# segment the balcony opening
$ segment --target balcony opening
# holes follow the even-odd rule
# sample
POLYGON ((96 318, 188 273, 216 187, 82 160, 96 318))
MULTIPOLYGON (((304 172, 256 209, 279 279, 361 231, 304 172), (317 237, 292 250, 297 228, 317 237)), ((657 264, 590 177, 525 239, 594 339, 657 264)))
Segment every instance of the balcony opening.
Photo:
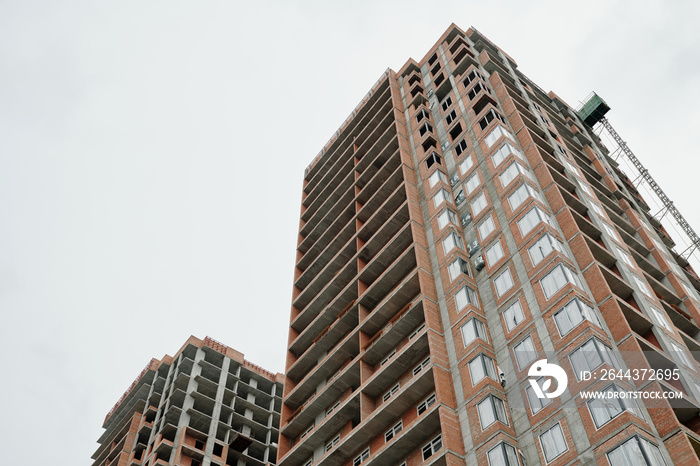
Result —
POLYGON ((480 114, 488 105, 493 105, 495 107, 496 103, 491 97, 487 95, 483 95, 474 105, 473 109, 476 115, 480 114))
POLYGON ((432 148, 432 149, 437 148, 437 143, 434 138, 433 138, 429 135, 424 142, 422 144, 423 151, 426 153, 432 148))
POLYGON ((465 46, 466 48, 466 42, 461 38, 457 38, 459 39, 456 39, 453 45, 449 48, 450 53, 454 55, 456 52, 460 47, 461 46, 465 46))
POLYGON ((444 73, 441 73, 440 75, 436 77, 434 81, 435 85, 435 86, 439 86, 444 82, 445 78, 445 77, 444 73))
POLYGON ((459 53, 454 56, 454 61, 455 65, 458 65, 464 58, 464 57, 468 55, 468 52, 466 48, 463 48, 463 49, 459 51, 459 53))
POLYGON ((449 133, 451 140, 455 140, 463 131, 462 125, 459 121, 450 131, 449 133))
POLYGON ((423 89, 420 85, 415 85, 411 90, 411 96, 414 98, 418 95, 423 93, 424 90, 423 89))

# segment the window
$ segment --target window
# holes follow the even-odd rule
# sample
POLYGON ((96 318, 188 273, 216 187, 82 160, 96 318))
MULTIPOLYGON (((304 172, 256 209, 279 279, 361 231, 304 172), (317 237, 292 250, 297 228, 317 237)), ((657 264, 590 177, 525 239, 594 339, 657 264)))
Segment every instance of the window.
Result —
POLYGON ((611 466, 667 466, 658 447, 640 436, 636 435, 607 453, 608 460, 611 466))
POLYGON ((455 294, 455 303, 458 311, 460 311, 469 304, 473 305, 478 307, 478 300, 477 295, 475 290, 470 287, 465 285, 455 294))
POLYGON ((455 120, 457 116, 456 112, 457 111, 453 109, 450 113, 446 115, 445 119, 446 123, 447 126, 451 125, 455 120))
POLYGON ((478 356, 469 362, 469 370, 472 381, 472 385, 476 385, 480 381, 486 377, 497 380, 497 376, 495 368, 495 363, 493 359, 483 354, 479 354, 478 356))
POLYGON ((698 299, 696 294, 695 291, 690 288, 685 282, 681 281, 681 285, 685 291, 687 296, 689 297, 697 300, 698 299))
POLYGON ((430 357, 425 358, 420 364, 413 369, 413 374, 414 376, 418 374, 425 368, 430 364, 430 357))
MULTIPOLYGON (((640 418, 642 417, 639 407, 633 399, 613 398, 608 398, 592 399, 587 403, 590 414, 597 428, 601 427, 620 414, 624 411, 628 411, 640 418)), ((601 391, 604 393, 613 393, 622 391, 614 384, 601 391)))
POLYGON ((417 414, 420 415, 427 411, 429 407, 436 403, 436 397, 434 393, 430 395, 420 403, 417 407, 417 414))
POLYGON ((582 286, 580 280, 577 274, 567 267, 561 264, 559 264, 540 280, 541 285, 546 299, 549 299, 566 285, 570 283, 582 289, 582 286))
POLYGON ((433 129, 431 125, 427 122, 424 123, 424 124, 420 126, 419 131, 420 136, 424 136, 427 133, 432 133, 433 131, 433 129))
MULTIPOLYGON (((512 154, 524 161, 524 157, 522 153, 518 150, 511 144, 509 142, 505 142, 492 156, 493 163, 496 167, 505 160, 508 156, 512 154)), ((509 133, 503 130, 505 134, 500 134, 506 136, 512 139, 512 137, 509 133)), ((501 128, 500 126, 496 128, 501 128)))
POLYGON ((456 214, 451 210, 447 209, 441 213, 438 217, 438 221, 439 229, 441 230, 450 223, 455 225, 459 225, 459 221, 456 214))
POLYGON ((388 401, 391 397, 394 394, 399 391, 400 386, 398 382, 386 392, 384 394, 382 397, 383 401, 384 402, 388 401))
POLYGON ((538 191, 528 184, 524 183, 514 191, 508 198, 509 203, 511 210, 515 211, 524 201, 530 197, 542 201, 541 197, 538 191))
POLYGON ((667 261, 666 260, 667 264, 679 277, 684 277, 684 274, 682 270, 675 262, 668 260, 667 261))
POLYGON ((551 428, 540 435, 540 441, 546 461, 550 462, 562 454, 568 449, 560 423, 557 423, 551 428))
POLYGON ((429 185, 431 188, 435 186, 439 181, 446 183, 448 182, 447 177, 444 172, 440 171, 441 170, 436 170, 430 175, 429 180, 429 185))
POLYGON ((358 466, 368 459, 369 459, 370 453, 370 448, 366 447, 358 456, 354 458, 353 462, 353 466, 358 466))
POLYGON ((489 148, 493 146, 497 140, 504 136, 512 140, 513 140, 513 136, 506 130, 500 125, 496 125, 492 131, 486 136, 484 140, 489 148))
POLYGON ((416 121, 419 122, 423 119, 425 118, 429 118, 429 114, 425 108, 421 108, 419 112, 417 112, 416 117, 416 121))
POLYGON ((488 89, 488 88, 483 85, 482 82, 477 82, 477 83, 467 94, 470 101, 474 100, 475 98, 481 91, 485 91, 490 94, 491 93, 488 89))
POLYGON ((494 283, 496 291, 497 296, 500 297, 504 295, 508 290, 514 286, 514 282, 509 267, 497 277, 494 279, 494 283))
POLYGON ((471 195, 477 187, 481 184, 478 172, 476 172, 465 182, 464 187, 467 194, 467 195, 471 195))
POLYGON ((536 359, 537 355, 531 335, 527 337, 514 347, 514 353, 516 361, 520 370, 524 370, 528 364, 536 359))
POLYGON ((651 292, 648 287, 645 281, 644 281, 635 275, 632 276, 637 286, 645 295, 649 297, 653 297, 651 292))
MULTIPOLYGON (((539 398, 535 393, 531 385, 526 386, 526 395, 533 415, 548 405, 552 402, 552 398, 539 398)), ((545 377, 541 377, 536 380, 537 384, 542 388, 546 378, 545 377)))
POLYGON ((326 452, 330 451, 333 447, 339 443, 340 438, 339 434, 326 443, 325 448, 325 452, 326 452))
POLYGON ((305 464, 304 462, 304 466, 311 466, 313 463, 313 459, 309 459, 305 464))
POLYGON ((389 442, 391 439, 400 433, 403 427, 402 421, 400 421, 396 424, 390 429, 385 433, 385 442, 389 442))
POLYGON ((396 354, 396 350, 394 348, 380 363, 380 367, 382 367, 384 365, 396 354))
POLYGON ((561 336, 568 334, 571 330, 585 320, 590 322, 599 327, 601 326, 600 322, 593 309, 588 305, 578 298, 575 298, 570 301, 560 310, 554 314, 554 319, 561 336))
POLYGON ((552 224, 550 218, 542 209, 536 206, 531 209, 517 222, 521 234, 524 238, 538 223, 543 222, 548 224, 552 224))
POLYGON ((492 216, 487 217, 477 228, 480 238, 483 240, 491 234, 495 229, 495 224, 492 216))
POLYGON ((583 192, 587 194, 588 196, 593 197, 593 194, 589 187, 588 188, 587 184, 581 181, 578 181, 578 183, 583 192))
POLYGON ((478 78, 484 79, 483 78, 482 76, 478 70, 474 69, 468 74, 463 83, 466 88, 471 82, 478 78))
POLYGON ((479 122, 480 129, 483 130, 487 128, 490 123, 497 119, 501 121, 501 122, 505 122, 504 118, 494 109, 492 107, 484 116, 479 122))
POLYGON ((437 207, 444 202, 447 202, 451 204, 453 203, 451 193, 449 193, 446 189, 442 188, 435 194, 434 198, 433 196, 434 205, 437 209, 437 207))
POLYGON ((667 256, 667 253, 665 247, 660 242, 655 239, 652 238, 652 240, 659 252, 664 255, 667 256))
POLYGON ((600 217, 605 218, 605 214, 603 213, 603 209, 601 209, 599 205, 592 201, 590 201, 589 204, 595 213, 599 215, 600 217))
POLYGON ((479 415, 480 422, 482 430, 486 429, 490 425, 497 421, 507 425, 508 425, 504 401, 499 398, 492 395, 489 395, 482 401, 477 404, 477 408, 479 415))
POLYGON ((467 148, 467 143, 465 139, 461 139, 456 145, 455 148, 455 152, 457 156, 461 155, 467 148))
POLYGON ((671 329, 665 316, 660 310, 653 306, 648 306, 652 320, 658 325, 670 331, 671 329))
POLYGON ((580 176, 580 173, 578 169, 572 164, 567 160, 565 159, 564 158, 563 162, 566 167, 572 172, 575 174, 580 176))
POLYGON ((525 319, 524 315, 520 301, 516 301, 503 311, 503 317, 506 327, 509 332, 513 330, 520 323, 525 319))
POLYGON ((488 451, 487 455, 489 466, 519 466, 516 450, 513 446, 505 442, 501 442, 495 447, 488 451))
POLYGON ((535 266, 551 253, 555 251, 558 251, 566 256, 561 242, 550 234, 546 233, 528 249, 529 255, 531 259, 533 266, 535 266))
POLYGON ((453 248, 458 247, 462 249, 464 245, 461 237, 454 232, 451 232, 442 240, 444 252, 446 256, 453 248))
POLYGON ((591 372, 604 364, 608 364, 614 368, 618 367, 617 361, 609 348, 596 338, 592 338, 585 343, 570 355, 571 362, 578 380, 581 380, 581 374, 586 371, 591 372))
POLYGON ((426 159, 426 168, 430 169, 429 168, 436 163, 441 165, 441 158, 437 153, 433 152, 432 152, 430 156, 426 159))
POLYGON ((486 198, 485 193, 481 193, 470 205, 471 210, 472 212, 472 216, 475 217, 487 206, 487 202, 486 198))
POLYGON ((504 252, 500 240, 493 245, 485 251, 485 256, 489 265, 492 266, 498 262, 504 256, 504 252))
POLYGON ((530 171, 517 162, 512 162, 499 176, 500 182, 503 188, 507 187, 520 173, 524 175, 531 180, 534 181, 533 176, 530 171))
POLYGON ((434 454, 438 452, 442 447, 442 439, 441 434, 432 440, 426 445, 422 447, 422 456, 424 461, 434 454))
POLYGON ((618 241, 620 241, 620 239, 618 234, 615 229, 605 222, 601 222, 601 224, 606 233, 612 238, 618 241))
POLYGON ((694 369, 694 365, 691 362, 683 348, 679 345, 672 341, 669 341, 672 350, 673 350, 675 358, 683 364, 689 368, 694 369))
POLYGON ((465 347, 472 342, 478 338, 488 342, 484 323, 480 320, 475 318, 470 318, 461 328, 463 338, 463 342, 465 347))
POLYGON ((618 247, 616 247, 618 254, 622 259, 624 263, 630 267, 635 267, 632 258, 629 254, 618 247))
POLYGON ((448 267, 449 276, 451 281, 453 281, 457 278, 463 274, 470 276, 469 267, 469 263, 461 257, 456 258, 448 267))
POLYGON ((450 96, 446 97, 448 98, 445 98, 441 105, 442 110, 445 111, 453 104, 452 100, 450 96))

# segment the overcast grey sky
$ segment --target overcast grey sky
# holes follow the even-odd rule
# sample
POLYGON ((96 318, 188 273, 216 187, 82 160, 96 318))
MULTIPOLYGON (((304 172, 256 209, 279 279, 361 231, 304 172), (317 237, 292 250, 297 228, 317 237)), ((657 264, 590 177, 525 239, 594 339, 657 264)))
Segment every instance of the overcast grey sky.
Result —
POLYGON ((0 389, 0 464, 89 465, 104 416, 150 358, 174 353, 190 334, 213 337, 243 352, 248 359, 271 370, 283 372, 303 170, 388 65, 397 71, 409 57, 420 59, 452 22, 466 29, 472 24, 512 56, 524 73, 574 106, 594 89, 613 107, 609 119, 696 229, 700 229, 697 187, 700 109, 700 3, 676 1, 556 1, 354 2, 114 1, 0 1, 0 346, 4 359, 0 389))

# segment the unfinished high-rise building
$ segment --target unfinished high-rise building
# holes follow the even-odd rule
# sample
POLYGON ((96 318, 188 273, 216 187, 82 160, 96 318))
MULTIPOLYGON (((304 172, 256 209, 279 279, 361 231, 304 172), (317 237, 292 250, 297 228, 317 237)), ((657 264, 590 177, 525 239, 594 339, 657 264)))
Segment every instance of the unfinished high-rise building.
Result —
POLYGON ((276 459, 283 375, 272 373, 246 360, 241 353, 208 337, 203 340, 191 337, 175 355, 151 360, 146 367, 105 418, 103 434, 98 441, 100 446, 92 457, 94 466, 225 466, 262 466, 275 463, 276 459))
MULTIPOLYGON (((464 31, 452 24, 421 61, 410 60, 398 71, 386 71, 305 171, 304 178, 280 433, 279 462, 281 466, 339 465, 356 466, 593 464, 610 466, 700 464, 700 382, 697 357, 700 350, 700 281, 686 260, 673 250, 673 243, 630 179, 623 173, 591 128, 600 118, 589 109, 580 114, 552 92, 546 93, 519 70, 514 60, 475 29, 464 31), (539 397, 552 379, 536 375, 542 359, 562 367, 568 386, 559 397, 539 397), (608 393, 682 393, 683 399, 584 399, 581 391, 608 393), (637 371, 637 377, 623 377, 628 369, 637 371)), ((602 100, 593 109, 604 113, 602 100)))

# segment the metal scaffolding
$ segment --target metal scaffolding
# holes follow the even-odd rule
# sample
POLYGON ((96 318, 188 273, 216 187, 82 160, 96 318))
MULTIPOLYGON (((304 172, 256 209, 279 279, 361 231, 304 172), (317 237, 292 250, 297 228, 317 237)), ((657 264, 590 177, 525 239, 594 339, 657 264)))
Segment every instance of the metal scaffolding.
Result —
POLYGON ((691 244, 680 255, 685 258, 689 258, 694 251, 700 249, 700 238, 684 217, 646 169, 605 117, 600 117, 598 120, 607 131, 627 158, 639 172, 639 176, 646 182, 662 203, 663 208, 661 209, 662 217, 668 213, 670 213, 680 227, 687 236, 691 244))

